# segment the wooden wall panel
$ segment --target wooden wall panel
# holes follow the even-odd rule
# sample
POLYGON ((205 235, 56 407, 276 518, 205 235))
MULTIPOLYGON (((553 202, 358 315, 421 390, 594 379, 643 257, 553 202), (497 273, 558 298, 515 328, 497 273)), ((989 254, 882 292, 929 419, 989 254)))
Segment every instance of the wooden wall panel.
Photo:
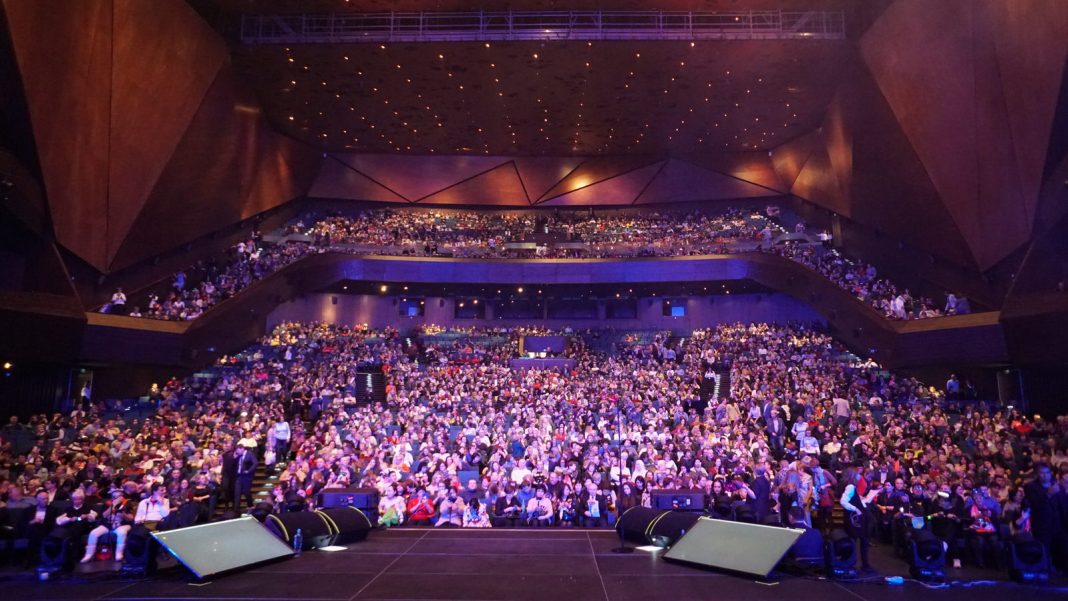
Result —
POLYGON ((1047 148, 1051 138, 1063 74, 1068 64, 1068 3, 1058 0, 1014 0, 1010 2, 995 2, 991 8, 990 22, 997 25, 993 38, 994 52, 1000 77, 1011 142, 1014 149, 1019 186, 1029 215, 1033 221, 1042 180, 1047 148))
POLYGON ((827 151, 826 141, 821 133, 816 136, 819 142, 808 157, 801 171, 798 175, 791 189, 791 193, 811 201, 830 210, 838 212, 844 207, 848 210, 843 192, 840 186, 827 151))
POLYGON ((113 267, 118 269, 165 249, 171 248, 284 202, 303 193, 305 172, 315 173, 318 162, 315 151, 295 143, 281 147, 250 92, 238 83, 230 65, 221 69, 147 201, 119 252, 113 267))
POLYGON ((551 206, 566 205, 628 205, 634 203, 641 192, 659 172, 665 162, 658 162, 594 183, 575 189, 568 193, 553 197, 542 204, 551 206))
POLYGON ((977 3, 971 0, 949 0, 933 3, 910 0, 900 0, 888 8, 861 40, 861 51, 866 63, 930 176, 944 203, 968 242, 972 254, 981 264, 984 258, 982 232, 976 204, 978 196, 975 123, 975 63, 973 45, 977 3))
POLYGON ((590 157, 538 199, 531 197, 534 203, 542 202, 580 189, 654 163, 658 163, 663 159, 658 157, 628 156, 614 156, 610 157, 590 157))
POLYGON ((420 200, 420 204, 469 204, 525 207, 529 205, 522 183, 512 161, 493 169, 420 200))
POLYGON ((58 242, 100 270, 106 266, 108 254, 108 150, 111 113, 112 5, 110 0, 75 0, 61 5, 37 0, 4 0, 3 4, 32 122, 49 207, 58 242))
POLYGON ((263 131, 264 146, 254 151, 259 153, 259 163, 250 193, 241 206, 241 219, 245 219, 277 206, 287 201, 304 195, 310 187, 322 161, 321 154, 301 143, 276 133, 264 119, 260 119, 258 125, 263 131))
POLYGON ((852 207, 853 135, 851 126, 848 122, 847 108, 843 90, 840 88, 829 108, 823 124, 821 133, 824 141, 828 160, 837 186, 838 194, 834 199, 831 209, 840 214, 849 217, 852 213, 852 207))
POLYGON ((774 166, 769 152, 762 151, 721 154, 683 155, 680 158, 700 167, 723 174, 782 193, 787 193, 790 187, 781 180, 774 166))
POLYGON ((456 183, 492 169, 508 161, 508 158, 458 155, 452 156, 427 156, 339 154, 336 157, 363 174, 391 189, 412 202, 431 195, 456 183))
POLYGON ((863 57, 939 192, 940 197, 966 239, 975 262, 984 269, 992 267, 1023 245, 1031 236, 1047 146, 1068 44, 1068 4, 1052 0, 947 0, 935 3, 912 0, 897 0, 860 40, 863 57))
POLYGON ((189 4, 181 0, 114 0, 114 41, 112 114, 110 136, 108 235, 109 262, 113 258, 183 134, 220 67, 227 60, 228 50, 225 44, 196 13, 189 4))
POLYGON ((518 157, 514 162, 524 185, 528 198, 531 203, 535 202, 576 169, 583 161, 583 157, 518 157))
POLYGON ((665 166, 648 185, 636 201, 637 204, 747 198, 778 195, 778 192, 713 171, 707 170, 682 160, 670 159, 665 166))
POLYGON ((874 80, 864 67, 860 65, 843 89, 849 123, 852 133, 851 218, 962 266, 974 266, 975 262, 967 242, 941 199, 924 166, 874 80))
POLYGON ((335 158, 330 157, 322 162, 322 166, 308 192, 308 197, 379 201, 388 202, 407 202, 406 199, 348 166, 335 158))
POLYGON ((817 132, 810 132, 786 143, 778 147, 771 152, 772 165, 779 179, 787 191, 792 189, 805 164, 813 152, 822 144, 817 132))
POLYGON ((57 242, 101 273, 125 266, 302 194, 319 164, 303 145, 279 137, 268 125, 256 99, 238 85, 230 68, 219 74, 230 53, 225 43, 184 0, 72 0, 62 3, 31 0, 2 0, 28 108, 57 242))

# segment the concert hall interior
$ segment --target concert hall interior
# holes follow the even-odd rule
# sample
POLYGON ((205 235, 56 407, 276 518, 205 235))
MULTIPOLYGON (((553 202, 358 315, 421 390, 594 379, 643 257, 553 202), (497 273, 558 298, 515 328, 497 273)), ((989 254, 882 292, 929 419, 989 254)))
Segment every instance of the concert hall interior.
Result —
POLYGON ((1063 598, 1068 580, 1068 1, 1049 0, 0 0, 0 587, 10 599, 430 600, 891 599, 1063 598))

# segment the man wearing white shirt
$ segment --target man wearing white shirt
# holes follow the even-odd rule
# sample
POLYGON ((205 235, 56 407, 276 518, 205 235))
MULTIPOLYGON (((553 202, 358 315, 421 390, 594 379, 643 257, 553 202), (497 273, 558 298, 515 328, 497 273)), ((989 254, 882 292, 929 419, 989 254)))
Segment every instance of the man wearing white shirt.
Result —
POLYGON ((283 465, 288 457, 291 434, 291 429, 289 423, 280 416, 272 427, 272 433, 275 443, 276 462, 283 465))
POLYGON ((164 495, 164 489, 162 485, 157 483, 152 485, 150 496, 139 503, 134 521, 135 524, 143 524, 147 529, 155 531, 159 523, 169 515, 170 511, 169 501, 164 495))

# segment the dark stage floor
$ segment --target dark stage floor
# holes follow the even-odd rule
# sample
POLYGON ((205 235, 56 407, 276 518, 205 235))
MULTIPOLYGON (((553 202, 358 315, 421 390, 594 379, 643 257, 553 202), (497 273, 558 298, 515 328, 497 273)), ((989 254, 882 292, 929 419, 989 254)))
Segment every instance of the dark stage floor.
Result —
MULTIPOLYGON (((1009 583, 931 590, 914 583, 895 586, 878 583, 839 583, 807 577, 774 574, 770 583, 667 563, 641 551, 622 556, 610 552, 619 542, 611 531, 451 530, 394 530, 373 532, 367 541, 351 545, 346 551, 330 553, 317 551, 281 562, 215 578, 207 583, 193 583, 183 569, 162 573, 148 580, 124 581, 99 572, 81 579, 75 577, 40 583, 27 576, 8 573, 0 585, 0 599, 18 601, 179 599, 184 600, 243 600, 278 599, 331 601, 348 600, 559 600, 640 601, 708 599, 735 599, 744 601, 854 599, 867 600, 927 598, 1006 601, 1011 596, 1031 600, 1068 598, 1064 589, 1052 587, 1026 587, 1009 583)), ((906 565, 877 548, 872 558, 881 575, 906 575, 906 565)), ((1006 575, 998 572, 947 568, 947 578, 965 581, 1004 580, 1006 575)))

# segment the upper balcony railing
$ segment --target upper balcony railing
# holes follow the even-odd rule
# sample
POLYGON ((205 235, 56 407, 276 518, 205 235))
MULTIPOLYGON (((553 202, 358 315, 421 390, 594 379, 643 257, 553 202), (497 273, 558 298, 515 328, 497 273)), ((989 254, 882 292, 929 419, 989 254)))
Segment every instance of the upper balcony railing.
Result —
POLYGON ((697 12, 641 11, 553 11, 509 12, 342 13, 287 15, 243 15, 241 22, 241 41, 246 44, 297 44, 419 42, 627 40, 845 40, 845 19, 842 11, 813 11, 797 12, 773 11, 697 12))

